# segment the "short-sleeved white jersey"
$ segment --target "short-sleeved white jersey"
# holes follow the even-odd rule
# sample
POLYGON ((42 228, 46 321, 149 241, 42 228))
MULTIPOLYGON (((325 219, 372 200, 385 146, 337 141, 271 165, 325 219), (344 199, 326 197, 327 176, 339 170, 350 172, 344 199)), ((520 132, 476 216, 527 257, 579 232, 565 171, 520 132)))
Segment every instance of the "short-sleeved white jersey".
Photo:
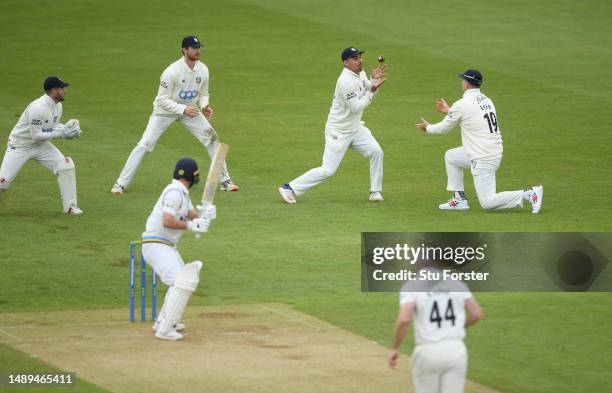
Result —
POLYGON ((434 134, 447 133, 459 123, 461 128, 461 134, 462 144, 466 151, 470 160, 486 160, 501 159, 503 152, 503 143, 496 110, 493 101, 476 88, 465 90, 462 98, 453 103, 444 119, 439 123, 427 125, 427 133, 434 134))
POLYGON ((465 302, 473 296, 466 285, 460 282, 448 283, 430 283, 430 291, 416 292, 411 292, 411 283, 405 284, 400 293, 400 307, 414 302, 415 306, 413 313, 413 326, 416 345, 439 342, 444 340, 463 339, 465 335, 465 321, 466 317, 465 302))
POLYGON ((370 91, 372 83, 362 70, 358 75, 345 67, 337 81, 333 99, 326 124, 326 129, 330 129, 338 132, 345 133, 353 132, 358 129, 364 110, 372 101, 375 94, 370 91))
POLYGON ((160 78, 160 84, 158 89, 158 93, 153 103, 154 107, 153 114, 156 115, 179 117, 183 116, 184 110, 186 106, 191 105, 201 108, 209 105, 209 72, 207 66, 200 61, 196 61, 193 70, 187 65, 184 58, 180 58, 165 69, 160 78))
POLYGON ((45 94, 29 104, 20 117, 10 134, 9 139, 9 143, 16 147, 34 147, 56 137, 52 134, 56 126, 60 125, 60 120, 63 108, 61 102, 57 103, 47 95, 45 94))
POLYGON ((190 199, 188 189, 179 181, 174 179, 163 191, 154 208, 147 220, 146 225, 146 229, 143 235, 143 240, 160 240, 176 245, 185 229, 174 229, 168 228, 163 225, 163 217, 164 213, 169 213, 179 220, 186 221, 188 216, 188 212, 194 208, 190 199))

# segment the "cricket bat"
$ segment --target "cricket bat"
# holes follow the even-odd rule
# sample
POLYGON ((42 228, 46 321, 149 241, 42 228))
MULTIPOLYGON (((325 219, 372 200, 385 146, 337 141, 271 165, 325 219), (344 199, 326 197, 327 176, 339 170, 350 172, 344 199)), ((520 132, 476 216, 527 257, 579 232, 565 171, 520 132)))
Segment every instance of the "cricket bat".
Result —
MULTIPOLYGON (((221 170, 225 161, 225 158, 229 150, 229 145, 224 143, 220 143, 215 153, 210 165, 203 192, 201 202, 204 206, 213 204, 215 194, 219 186, 221 170)), ((196 233, 196 238, 200 237, 200 233, 196 233)))

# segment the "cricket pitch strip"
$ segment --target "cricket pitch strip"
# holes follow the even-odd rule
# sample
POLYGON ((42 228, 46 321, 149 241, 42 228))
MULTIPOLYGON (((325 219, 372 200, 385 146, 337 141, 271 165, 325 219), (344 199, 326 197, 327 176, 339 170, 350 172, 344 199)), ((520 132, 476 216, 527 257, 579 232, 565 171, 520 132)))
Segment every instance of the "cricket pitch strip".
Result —
MULTIPOLYGON (((304 393, 377 392, 412 392, 409 358, 403 355, 396 370, 387 367, 387 349, 376 343, 305 314, 299 312, 284 304, 251 304, 196 307, 188 307, 183 322, 187 325, 184 341, 166 342, 154 338, 150 322, 129 323, 127 310, 100 310, 2 314, 0 325, 0 341, 68 372, 76 372, 77 376, 115 393, 199 392, 214 393, 237 392, 259 393, 280 392, 304 393)), ((466 391, 472 393, 495 393, 492 389, 468 381, 466 391)), ((74 392, 81 391, 77 382, 74 392)))

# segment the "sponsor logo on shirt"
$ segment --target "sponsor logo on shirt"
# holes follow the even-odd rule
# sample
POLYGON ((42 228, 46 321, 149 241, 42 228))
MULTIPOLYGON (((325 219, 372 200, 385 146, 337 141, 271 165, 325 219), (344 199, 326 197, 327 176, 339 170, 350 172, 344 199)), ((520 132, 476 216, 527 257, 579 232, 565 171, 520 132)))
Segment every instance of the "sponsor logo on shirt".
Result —
POLYGON ((166 89, 168 88, 168 86, 167 82, 163 81, 161 81, 160 84, 160 86, 166 89))
POLYGON ((178 97, 184 100, 189 100, 197 97, 198 95, 198 91, 196 90, 181 90, 178 95, 180 96, 178 97))
POLYGON ((346 99, 347 100, 349 100, 356 97, 358 95, 354 92, 351 92, 347 94, 346 99))
POLYGON ((42 120, 37 119, 33 119, 31 123, 31 124, 35 126, 39 126, 42 125, 42 120))

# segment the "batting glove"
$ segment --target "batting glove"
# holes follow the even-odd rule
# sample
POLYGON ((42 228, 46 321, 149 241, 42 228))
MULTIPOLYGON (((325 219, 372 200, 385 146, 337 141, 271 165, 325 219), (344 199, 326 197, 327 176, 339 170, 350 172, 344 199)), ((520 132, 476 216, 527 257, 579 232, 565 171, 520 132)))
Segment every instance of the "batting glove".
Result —
POLYGON ((198 211, 198 215, 199 217, 210 221, 216 218, 216 206, 211 204, 208 204, 204 205, 197 205, 196 210, 198 211))
POLYGON ((192 231, 196 233, 207 233, 210 225, 210 221, 203 218, 195 218, 194 220, 190 221, 187 222, 187 229, 192 231))

